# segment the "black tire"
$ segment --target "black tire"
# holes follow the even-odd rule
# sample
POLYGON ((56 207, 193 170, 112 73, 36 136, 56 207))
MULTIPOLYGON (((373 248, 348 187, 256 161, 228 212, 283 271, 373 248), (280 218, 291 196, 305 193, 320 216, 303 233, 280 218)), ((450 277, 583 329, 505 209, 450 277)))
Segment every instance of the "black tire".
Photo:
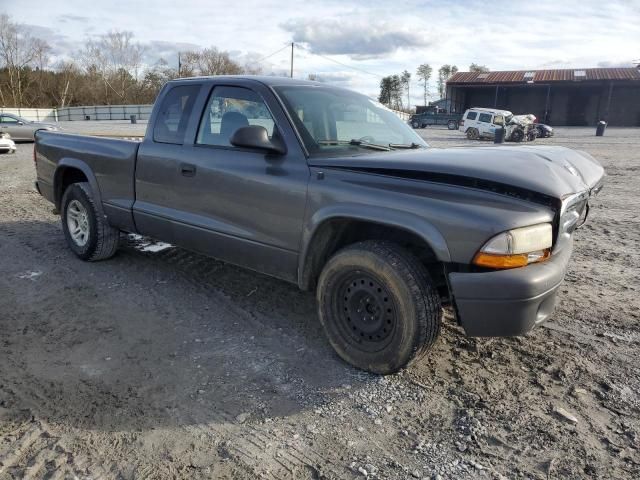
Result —
POLYGON ((332 346, 342 359, 360 369, 379 374, 388 374, 396 372, 423 356, 433 344, 439 335, 442 313, 439 297, 424 267, 415 256, 393 243, 382 241, 364 241, 344 248, 334 255, 326 264, 319 278, 317 293, 319 317, 332 346))
POLYGON ((412 121, 411 125, 412 127, 412 128, 416 129, 421 128, 421 125, 416 121, 412 121))
POLYGON ((111 258, 116 252, 118 247, 120 234, 119 230, 108 224, 104 216, 99 215, 97 207, 93 197, 89 183, 84 182, 71 184, 65 191, 61 203, 61 216, 63 232, 70 248, 79 258, 88 261, 96 261, 111 258), (73 216, 72 212, 82 210, 81 206, 85 208, 81 215, 87 219, 83 223, 87 232, 86 239, 84 243, 76 239, 70 230, 70 223, 76 222, 68 219, 73 216), (70 205, 72 205, 72 211, 70 212, 70 205))
POLYGON ((510 140, 514 142, 522 142, 524 138, 524 133, 521 129, 517 129, 513 131, 511 135, 510 140))
POLYGON ((458 128, 458 124, 456 121, 452 120, 450 120, 449 122, 448 120, 447 126, 449 130, 457 130, 458 128))
POLYGON ((471 140, 478 140, 480 137, 479 133, 477 129, 472 127, 472 128, 467 129, 466 134, 467 138, 471 140))

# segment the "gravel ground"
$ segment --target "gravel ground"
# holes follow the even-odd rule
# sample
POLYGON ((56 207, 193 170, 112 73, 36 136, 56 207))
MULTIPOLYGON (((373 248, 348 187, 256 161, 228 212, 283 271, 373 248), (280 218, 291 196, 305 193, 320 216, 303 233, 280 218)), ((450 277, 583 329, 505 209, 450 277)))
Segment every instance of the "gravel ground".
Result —
MULTIPOLYGON (((590 222, 576 234, 575 252, 554 317, 522 339, 466 339, 448 313, 442 336, 426 359, 396 375, 378 378, 342 364, 327 342, 317 320, 313 295, 299 292, 294 286, 177 249, 130 236, 113 260, 90 264, 81 262, 66 248, 59 222, 50 205, 33 191, 32 145, 19 145, 17 154, 0 158, 0 478, 119 478, 266 478, 495 479, 640 478, 640 369, 639 365, 640 189, 640 129, 608 129, 605 137, 595 138, 593 129, 558 128, 556 138, 537 141, 587 150, 604 163, 608 176, 604 190, 592 203, 590 222)), ((66 130, 136 136, 145 127, 77 122, 66 130)), ((468 144, 461 133, 432 128, 420 131, 435 147, 468 144)))

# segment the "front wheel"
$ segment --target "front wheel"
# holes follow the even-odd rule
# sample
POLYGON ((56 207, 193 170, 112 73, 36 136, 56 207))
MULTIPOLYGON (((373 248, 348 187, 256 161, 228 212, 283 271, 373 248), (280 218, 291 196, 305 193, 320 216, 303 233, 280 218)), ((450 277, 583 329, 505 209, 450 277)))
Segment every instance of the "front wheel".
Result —
POLYGON ((119 243, 119 230, 109 225, 106 219, 99 214, 89 183, 83 182, 71 184, 64 192, 61 205, 61 217, 63 231, 68 244, 72 251, 80 258, 87 261, 95 261, 110 258, 115 254, 119 243))
POLYGON ((412 121, 411 124, 412 128, 417 129, 421 127, 420 123, 416 121, 412 121))
POLYGON ((524 139, 524 133, 521 129, 517 129, 512 132, 511 137, 511 141, 516 142, 522 142, 524 139))
POLYGON ((395 244, 382 241, 365 241, 346 247, 333 256, 327 263, 320 276, 317 292, 319 316, 331 344, 341 358, 357 367, 374 373, 389 374, 397 371, 421 357, 434 343, 439 333, 442 313, 438 295, 424 267, 415 256, 395 244))

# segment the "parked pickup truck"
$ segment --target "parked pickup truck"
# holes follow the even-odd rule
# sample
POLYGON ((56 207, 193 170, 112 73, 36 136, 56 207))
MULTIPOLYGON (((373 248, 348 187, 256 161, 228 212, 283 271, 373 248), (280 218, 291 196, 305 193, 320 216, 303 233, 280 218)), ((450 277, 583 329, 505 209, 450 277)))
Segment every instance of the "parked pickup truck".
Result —
POLYGON ((170 81, 159 94, 143 142, 139 142, 38 131, 34 151, 38 191, 60 211, 63 231, 71 251, 85 261, 105 260, 116 253, 121 232, 134 232, 298 284, 300 289, 316 291, 319 318, 333 347, 342 358, 361 369, 385 374, 399 370, 425 353, 439 334, 443 305, 450 305, 468 336, 506 336, 523 334, 552 314, 557 290, 568 266, 574 229, 585 219, 589 198, 601 189, 604 170, 589 154, 559 147, 431 148, 392 112, 364 95, 322 84, 275 77, 221 76, 170 81))
POLYGON ((409 123, 414 129, 423 128, 432 125, 447 125, 449 130, 457 130, 462 118, 462 114, 454 113, 447 113, 447 112, 434 107, 435 108, 430 108, 426 111, 421 113, 412 115, 410 118, 409 123))

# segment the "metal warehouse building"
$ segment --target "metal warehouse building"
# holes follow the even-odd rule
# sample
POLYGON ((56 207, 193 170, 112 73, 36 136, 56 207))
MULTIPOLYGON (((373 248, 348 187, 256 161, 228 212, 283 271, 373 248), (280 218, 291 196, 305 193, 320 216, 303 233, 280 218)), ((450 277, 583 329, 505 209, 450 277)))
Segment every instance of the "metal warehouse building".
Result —
POLYGON ((452 110, 460 112, 472 107, 493 107, 511 111, 515 114, 534 113, 540 121, 552 125, 566 125, 581 126, 594 125, 601 119, 615 126, 640 126, 640 68, 590 68, 583 69, 538 70, 524 71, 498 71, 486 73, 470 72, 457 72, 447 82, 447 99, 451 101, 452 110))

